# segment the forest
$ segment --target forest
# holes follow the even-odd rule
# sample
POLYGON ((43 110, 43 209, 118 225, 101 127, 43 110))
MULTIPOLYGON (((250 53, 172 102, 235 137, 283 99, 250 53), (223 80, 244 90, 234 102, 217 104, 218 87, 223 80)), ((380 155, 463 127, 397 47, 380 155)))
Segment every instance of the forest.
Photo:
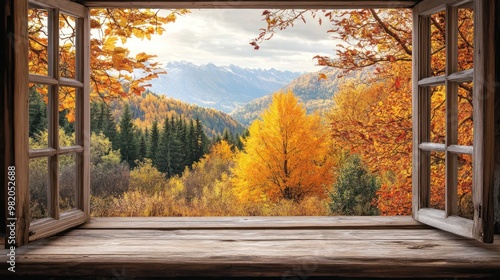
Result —
MULTIPOLYGON (((411 213, 412 134, 411 47, 411 11, 402 9, 325 11, 319 10, 264 10, 262 16, 266 25, 250 44, 256 49, 265 48, 265 42, 309 13, 316 21, 307 24, 329 24, 333 27, 328 33, 345 43, 338 46, 335 58, 319 56, 314 58, 319 65, 338 68, 344 73, 355 73, 360 70, 371 68, 369 77, 336 77, 342 81, 326 114, 307 113, 303 103, 291 91, 274 93, 270 106, 245 129, 237 124, 217 129, 207 129, 206 117, 191 110, 169 110, 159 97, 147 91, 147 85, 162 71, 152 55, 141 53, 132 58, 127 49, 117 44, 133 37, 148 39, 154 34, 162 34, 164 24, 174 24, 177 16, 189 16, 188 10, 173 10, 166 16, 161 16, 153 10, 115 9, 92 9, 91 28, 100 31, 91 41, 92 65, 91 82, 91 211, 93 216, 221 216, 288 215, 407 215, 411 213), (138 79, 130 75, 135 69, 150 73, 138 79)), ((48 147, 47 119, 51 117, 47 112, 49 89, 44 85, 30 84, 30 150, 48 147)), ((47 38, 44 34, 47 11, 30 8, 30 73, 42 74, 47 72, 47 38)), ((32 219, 47 217, 47 158, 30 160, 30 198, 32 219)), ((75 90, 62 88, 59 93, 59 146, 75 145, 74 125, 76 109, 75 90)), ((473 10, 459 8, 458 69, 465 70, 473 68, 473 10)), ((472 156, 461 155, 456 158, 459 166, 457 177, 459 216, 472 218, 472 156)), ((437 77, 445 72, 445 20, 442 12, 431 15, 431 72, 437 77)), ((472 146, 472 83, 458 83, 459 145, 472 146)), ((431 143, 445 143, 446 89, 442 86, 434 86, 430 91, 431 143)), ((433 208, 444 209, 445 153, 431 152, 431 203, 433 208)), ((71 209, 75 203, 64 182, 74 180, 75 159, 59 159, 61 209, 71 209)), ((60 45, 61 60, 72 69, 74 47, 69 43, 60 45)), ((70 19, 59 21, 63 28, 71 29, 70 19)), ((318 80, 325 79, 324 74, 319 74, 318 80)))

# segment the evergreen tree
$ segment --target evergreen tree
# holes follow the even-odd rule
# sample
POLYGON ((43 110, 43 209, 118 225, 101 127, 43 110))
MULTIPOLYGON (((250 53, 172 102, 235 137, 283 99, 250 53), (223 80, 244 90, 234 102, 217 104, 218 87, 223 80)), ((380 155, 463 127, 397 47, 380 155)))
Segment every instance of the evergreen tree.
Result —
POLYGON ((195 161, 197 161, 203 157, 208 147, 208 140, 203 130, 203 126, 199 118, 197 117, 195 121, 196 127, 196 131, 195 135, 196 139, 195 148, 196 152, 195 153, 195 161))
POLYGON ((168 119, 169 118, 165 118, 163 128, 161 132, 160 140, 158 146, 158 151, 155 156, 157 164, 157 167, 159 171, 166 174, 167 178, 173 176, 172 163, 172 157, 171 153, 172 147, 171 148, 172 136, 172 126, 168 119))
POLYGON ((139 129, 138 133, 139 141, 139 153, 138 158, 141 162, 146 157, 147 153, 147 143, 145 133, 142 133, 139 129))
POLYGON ((332 213, 339 215, 378 215, 378 209, 372 203, 376 196, 376 192, 380 188, 380 184, 376 176, 370 173, 367 168, 362 162, 359 155, 346 155, 340 168, 339 174, 333 189, 330 193, 331 201, 329 205, 332 213))
POLYGON ((120 130, 119 137, 119 147, 121 155, 121 159, 129 164, 133 168, 135 165, 135 160, 138 159, 138 145, 136 141, 135 134, 135 130, 134 126, 132 122, 132 116, 130 110, 129 104, 125 105, 123 114, 119 124, 120 130))
POLYGON ((186 153, 188 157, 188 166, 191 167, 193 163, 197 161, 197 160, 195 156, 196 138, 195 136, 196 132, 194 122, 192 118, 190 121, 186 144, 187 142, 186 153))
POLYGON ((100 116, 100 128, 103 133, 112 143, 113 149, 118 149, 119 147, 119 139, 117 139, 117 131, 116 127, 117 127, 115 120, 112 115, 108 105, 103 102, 101 102, 100 107, 101 111, 100 116))
POLYGON ((157 158, 156 155, 159 151, 160 131, 159 133, 158 122, 156 119, 153 122, 149 139, 149 147, 147 157, 151 159, 152 159, 152 161, 153 165, 157 166, 158 164, 157 158))
POLYGON ((30 88, 29 97, 29 137, 32 137, 41 132, 47 130, 47 107, 41 96, 39 92, 36 91, 36 88, 30 88))

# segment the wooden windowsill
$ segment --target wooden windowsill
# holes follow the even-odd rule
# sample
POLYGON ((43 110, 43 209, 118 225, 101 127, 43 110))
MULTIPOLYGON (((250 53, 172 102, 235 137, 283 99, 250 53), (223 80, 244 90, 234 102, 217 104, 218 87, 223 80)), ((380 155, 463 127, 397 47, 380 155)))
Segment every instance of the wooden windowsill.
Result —
MULTIPOLYGON (((101 276, 115 277, 202 276, 228 277, 233 276, 260 277, 327 276, 371 277, 485 277, 500 276, 500 235, 494 244, 484 244, 422 225, 409 217, 201 217, 197 218, 96 218, 84 225, 50 238, 39 240, 17 249, 16 275, 101 276)), ((3 268, 1 275, 9 272, 3 268)))

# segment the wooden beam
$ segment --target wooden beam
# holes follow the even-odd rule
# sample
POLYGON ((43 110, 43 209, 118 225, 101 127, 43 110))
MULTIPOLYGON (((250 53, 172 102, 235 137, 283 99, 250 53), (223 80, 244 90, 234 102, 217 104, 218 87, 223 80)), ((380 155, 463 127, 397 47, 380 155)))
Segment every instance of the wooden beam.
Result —
POLYGON ((28 28, 27 24, 28 4, 28 0, 14 0, 13 5, 14 33, 13 34, 13 45, 10 45, 13 49, 12 55, 14 55, 14 84, 12 93, 14 100, 14 110, 13 131, 14 141, 13 145, 14 153, 14 163, 16 170, 16 245, 20 246, 28 243, 29 225, 30 220, 29 213, 29 167, 28 142, 29 138, 28 109, 28 77, 29 73, 28 66, 28 36, 27 32, 28 28))
POLYGON ((297 0, 290 1, 286 0, 243 0, 215 1, 205 0, 183 1, 178 0, 168 1, 135 0, 131 1, 101 0, 78 0, 78 2, 88 7, 95 8, 153 8, 176 9, 180 8, 197 9, 211 9, 215 8, 232 9, 268 9, 266 8, 281 9, 287 8, 294 9, 303 9, 307 8, 318 9, 347 9, 388 8, 411 8, 419 2, 418 0, 390 0, 382 1, 352 0, 348 1, 344 0, 315 0, 311 1, 297 0))
MULTIPOLYGON (((496 233, 500 233, 500 55, 495 55, 495 72, 496 76, 495 89, 495 148, 494 152, 495 156, 494 190, 495 198, 495 216, 496 224, 495 222, 496 233)), ((496 5, 495 8, 496 13, 495 16, 495 28, 496 32, 500 31, 500 5, 496 5)), ((500 49, 500 36, 495 36, 495 49, 498 50, 500 49)))
POLYGON ((474 135, 473 184, 474 221, 473 234, 474 238, 489 243, 493 242, 494 234, 494 209, 493 196, 494 180, 495 117, 495 92, 496 88, 495 81, 495 40, 492 40, 498 35, 498 30, 495 30, 495 8, 496 0, 476 0, 474 8, 474 34, 476 34, 474 41, 474 55, 475 59, 474 76, 474 96, 473 100, 474 116, 474 135))

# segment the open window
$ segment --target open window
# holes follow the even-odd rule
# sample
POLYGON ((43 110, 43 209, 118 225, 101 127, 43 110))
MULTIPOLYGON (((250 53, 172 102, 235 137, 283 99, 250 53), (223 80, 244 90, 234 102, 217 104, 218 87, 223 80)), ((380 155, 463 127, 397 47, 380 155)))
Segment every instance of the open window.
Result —
POLYGON ((29 81, 27 97, 28 109, 25 114, 28 118, 28 170, 29 216, 29 241, 48 236, 85 222, 89 216, 89 181, 89 57, 89 32, 88 9, 80 5, 67 1, 30 1, 28 5, 28 38, 30 47, 28 53, 28 77, 29 81))
POLYGON ((413 130, 414 134, 413 151, 413 216, 419 221, 444 230, 485 242, 493 242, 493 201, 492 197, 493 177, 493 95, 491 75, 486 74, 494 69, 493 59, 487 56, 493 50, 488 39, 495 36, 485 27, 489 20, 487 1, 424 1, 414 7, 413 52, 413 130))
MULTIPOLYGON (((425 0, 414 6, 413 49, 413 160, 413 180, 413 214, 416 220, 438 228, 485 242, 493 242, 493 210, 494 90, 494 31, 494 11, 491 0, 425 0), (442 137, 433 135, 432 117, 434 100, 444 100, 444 113, 441 124, 444 130, 442 137), (443 188, 444 207, 435 209, 429 199, 434 188, 443 188), (467 53, 472 51, 473 67, 464 67, 461 61, 461 44, 467 53), (433 185, 433 173, 442 174, 442 185, 433 185), (460 124, 472 120, 472 130, 462 130, 460 124), (471 21, 473 29, 461 30, 465 19, 471 21), (460 174, 470 174, 472 181, 461 182, 460 174), (467 210, 462 203, 471 200, 472 211, 467 210), (436 64, 443 66, 444 71, 434 71, 436 64), (470 15, 461 21, 460 13, 470 15)), ((13 146, 12 162, 16 167, 18 187, 16 197, 17 245, 48 236, 83 223, 89 219, 89 147, 90 143, 89 60, 89 8, 68 0, 29 0, 11 0, 16 20, 13 28, 15 52, 9 56, 15 68, 13 86, 6 93, 13 101, 13 109, 6 114, 15 119, 4 121, 11 127, 5 130, 12 134, 5 146, 6 153, 13 146), (46 129, 47 141, 45 146, 29 146, 29 132, 36 133, 34 129, 46 129), (40 25, 33 27, 40 32, 38 41, 29 37, 26 16, 37 16, 40 25), (66 120, 75 136, 69 142, 61 140, 60 125, 66 120), (30 128, 29 117, 31 108, 34 113, 45 114, 46 123, 30 128), (42 56, 29 52, 28 44, 34 44, 42 56), (45 98, 48 102, 46 108, 36 108, 38 101, 45 98), (72 63, 61 63, 60 55, 67 55, 72 63), (65 110, 59 110, 62 103, 68 104, 65 110)), ((194 1, 191 7, 237 7, 246 8, 271 7, 290 7, 287 2, 257 1, 230 1, 226 2, 194 1)), ((384 2, 409 2, 413 4, 418 1, 314 1, 317 8, 349 8, 391 5, 384 2)), ((163 8, 184 7, 191 5, 180 1, 134 1, 134 5, 163 8)), ((130 1, 77 1, 93 7, 121 7, 132 5, 130 1)), ((311 7, 306 0, 291 7, 311 7)))

